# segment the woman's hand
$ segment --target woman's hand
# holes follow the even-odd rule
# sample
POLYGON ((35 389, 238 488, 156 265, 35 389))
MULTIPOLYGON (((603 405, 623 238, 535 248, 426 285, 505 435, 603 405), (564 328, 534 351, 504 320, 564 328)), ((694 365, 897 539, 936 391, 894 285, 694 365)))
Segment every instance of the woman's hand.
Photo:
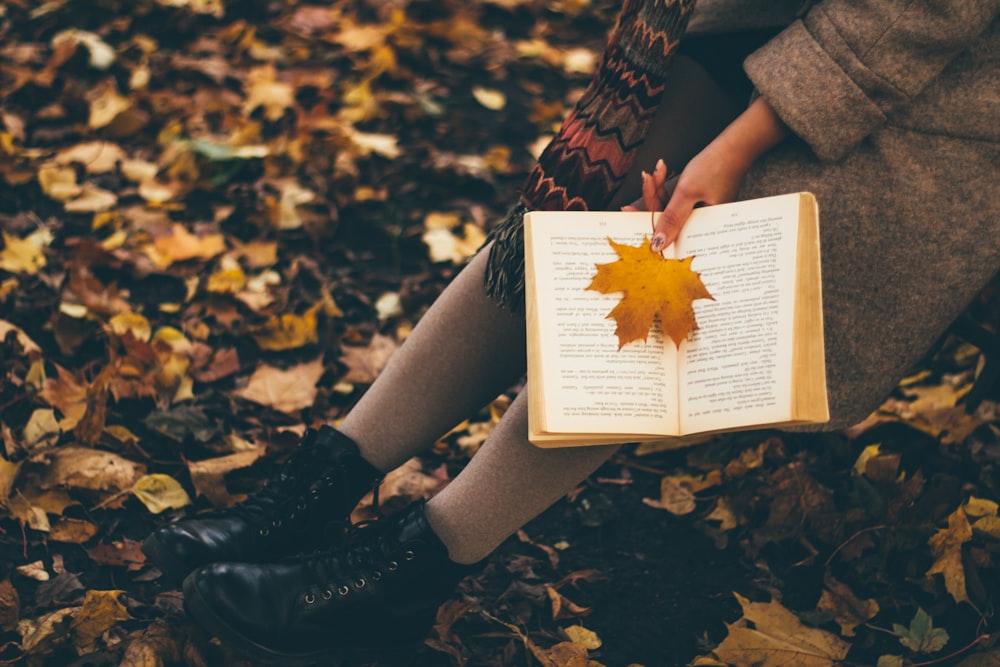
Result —
POLYGON ((663 209, 655 224, 651 245, 653 252, 660 252, 676 239, 687 219, 697 204, 710 205, 733 201, 749 169, 758 158, 788 135, 789 131, 771 107, 762 97, 758 98, 707 146, 689 161, 679 176, 673 192, 664 204, 663 186, 666 180, 666 168, 660 160, 652 174, 644 174, 642 186, 644 204, 648 210, 663 209))

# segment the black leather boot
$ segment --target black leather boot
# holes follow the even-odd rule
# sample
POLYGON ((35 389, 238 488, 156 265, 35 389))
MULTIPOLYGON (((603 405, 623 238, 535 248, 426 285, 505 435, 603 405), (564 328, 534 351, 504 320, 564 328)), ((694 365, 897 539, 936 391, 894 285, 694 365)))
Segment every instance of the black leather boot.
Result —
POLYGON ((204 629, 258 661, 284 665, 301 665, 330 660, 362 660, 412 655, 430 631, 439 605, 451 595, 460 580, 478 567, 454 563, 425 519, 423 502, 419 502, 392 516, 351 530, 341 547, 272 564, 217 563, 189 574, 183 585, 186 610, 204 629))
POLYGON ((143 542, 142 550, 150 561, 170 579, 179 583, 185 576, 199 567, 215 562, 273 562, 289 555, 326 546, 349 525, 349 515, 361 498, 378 483, 382 474, 360 456, 357 445, 349 438, 331 427, 324 426, 316 430, 308 430, 277 476, 260 491, 234 507, 189 519, 158 529, 143 542))

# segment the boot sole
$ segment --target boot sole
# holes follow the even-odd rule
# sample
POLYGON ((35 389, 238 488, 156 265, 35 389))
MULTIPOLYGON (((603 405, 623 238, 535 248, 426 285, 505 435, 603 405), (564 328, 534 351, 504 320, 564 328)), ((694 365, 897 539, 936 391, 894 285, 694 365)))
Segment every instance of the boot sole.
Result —
POLYGON ((362 648, 360 647, 324 649, 305 653, 292 653, 275 650, 252 641, 237 631, 216 614, 193 583, 193 577, 189 576, 184 581, 183 587, 184 607, 188 614, 207 632, 229 646, 262 663, 290 667, 305 667, 328 661, 402 660, 411 659, 422 645, 422 640, 412 644, 395 647, 362 648))

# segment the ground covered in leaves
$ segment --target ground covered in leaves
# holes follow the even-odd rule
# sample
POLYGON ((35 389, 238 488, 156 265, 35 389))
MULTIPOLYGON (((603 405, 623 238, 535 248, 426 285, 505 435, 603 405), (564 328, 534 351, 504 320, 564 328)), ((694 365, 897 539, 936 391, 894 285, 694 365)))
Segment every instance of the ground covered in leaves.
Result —
MULTIPOLYGON (((247 665, 185 620, 179 595, 145 564, 137 543, 152 529, 181 515, 232 505, 272 474, 307 425, 334 422, 345 414, 507 206, 536 154, 587 83, 617 6, 600 0, 347 1, 313 5, 282 0, 227 3, 222 0, 13 0, 0 6, 0 618, 0 665, 247 665)), ((509 540, 440 612, 438 627, 412 665, 564 666, 777 665, 996 665, 994 602, 1000 589, 995 562, 1000 551, 1000 413, 995 389, 967 401, 985 356, 953 335, 863 424, 848 432, 818 436, 745 432, 681 450, 627 448, 572 494, 509 540)), ((389 509, 447 485, 487 436, 509 400, 507 394, 388 477, 381 496, 389 509)), ((968 313, 982 323, 1000 322, 995 286, 968 313)))

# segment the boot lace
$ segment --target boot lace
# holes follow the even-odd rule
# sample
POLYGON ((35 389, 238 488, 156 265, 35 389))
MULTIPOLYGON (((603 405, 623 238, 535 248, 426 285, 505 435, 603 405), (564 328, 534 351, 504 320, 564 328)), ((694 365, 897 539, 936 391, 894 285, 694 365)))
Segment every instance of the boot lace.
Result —
POLYGON ((415 556, 411 550, 401 550, 402 546, 391 534, 393 523, 384 521, 379 509, 378 494, 379 487, 376 482, 373 493, 376 518, 362 521, 349 526, 339 545, 331 548, 302 553, 292 557, 305 571, 317 587, 304 593, 304 600, 307 605, 330 600, 335 596, 346 597, 353 590, 361 591, 371 582, 378 582, 387 574, 395 572, 403 561, 412 560, 415 556))
POLYGON ((330 466, 327 454, 322 448, 314 445, 316 432, 309 429, 299 445, 282 466, 277 477, 242 502, 227 510, 228 514, 244 519, 259 529, 262 536, 266 536, 274 529, 289 527, 312 503, 317 501, 335 487, 339 487, 342 501, 346 502, 347 494, 346 473, 343 466, 330 466), (321 477, 316 476, 317 470, 325 471, 321 477))

